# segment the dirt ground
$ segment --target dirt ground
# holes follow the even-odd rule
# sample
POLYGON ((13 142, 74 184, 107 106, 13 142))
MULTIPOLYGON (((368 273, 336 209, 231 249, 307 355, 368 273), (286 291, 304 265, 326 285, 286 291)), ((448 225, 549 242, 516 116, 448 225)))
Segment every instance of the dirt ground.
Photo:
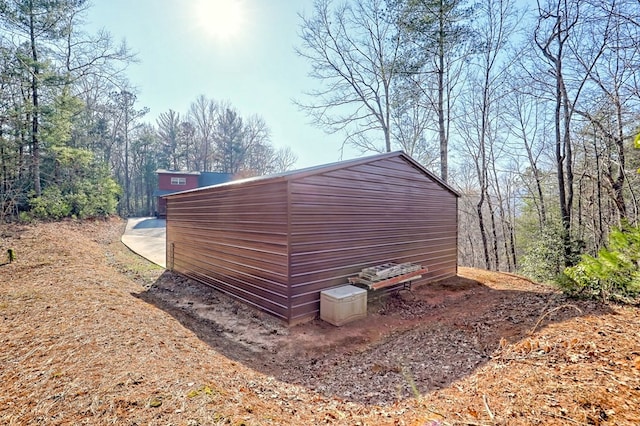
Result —
POLYGON ((640 309, 567 299, 552 289, 512 275, 462 268, 457 277, 369 301, 367 318, 338 328, 318 319, 292 328, 273 317, 237 302, 208 287, 163 270, 134 255, 118 241, 125 222, 115 218, 107 221, 5 226, 0 229, 0 257, 11 247, 17 253, 15 262, 0 266, 0 424, 59 424, 258 425, 267 424, 422 425, 583 424, 640 425, 640 309))

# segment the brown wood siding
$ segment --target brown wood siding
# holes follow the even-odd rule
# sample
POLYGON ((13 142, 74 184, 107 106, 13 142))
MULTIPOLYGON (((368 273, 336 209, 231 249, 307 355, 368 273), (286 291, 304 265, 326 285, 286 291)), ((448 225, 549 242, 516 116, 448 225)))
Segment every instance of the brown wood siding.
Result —
POLYGON ((365 267, 389 261, 404 262, 418 262, 429 268, 429 272, 421 281, 435 280, 455 275, 457 271, 457 196, 402 158, 398 156, 295 179, 290 182, 290 251, 291 321, 316 315, 319 309, 319 292, 323 289, 345 284, 348 278, 365 267))
POLYGON ((289 316, 287 209, 287 185, 285 180, 247 184, 239 188, 233 185, 228 185, 171 196, 167 200, 167 245, 173 249, 173 259, 168 259, 168 264, 173 264, 173 270, 209 285, 234 297, 286 320, 289 316))

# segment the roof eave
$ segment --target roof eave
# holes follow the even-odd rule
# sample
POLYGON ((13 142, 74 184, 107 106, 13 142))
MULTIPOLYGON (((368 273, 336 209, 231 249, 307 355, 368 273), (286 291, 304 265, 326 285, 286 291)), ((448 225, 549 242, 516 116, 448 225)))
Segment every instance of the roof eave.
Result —
POLYGON ((173 170, 161 169, 157 169, 155 172, 158 174, 172 174, 193 175, 200 175, 201 173, 202 172, 194 171, 187 171, 173 170))
POLYGON ((449 191, 458 197, 461 197, 460 193, 440 178, 403 151, 393 151, 391 152, 349 160, 334 163, 321 167, 310 168, 308 171, 301 171, 297 173, 293 173, 285 177, 290 178, 294 178, 305 177, 328 172, 347 167, 357 166, 363 164, 389 158, 402 157, 445 189, 449 191))
POLYGON ((237 180, 201 187, 191 189, 173 193, 165 195, 162 198, 181 195, 199 191, 202 191, 214 188, 221 188, 227 186, 234 186, 238 184, 248 184, 254 182, 260 184, 264 182, 271 182, 279 180, 285 180, 285 177, 277 175, 273 176, 262 176, 237 180))
POLYGON ((461 197, 461 194, 455 189, 439 177, 432 172, 427 169, 407 154, 402 151, 397 151, 402 154, 400 155, 431 178, 444 188, 453 193, 457 197, 461 197))
POLYGON ((383 159, 401 157, 410 163, 415 167, 442 187, 449 191, 457 197, 460 197, 460 193, 427 169, 403 151, 392 152, 348 160, 291 171, 273 175, 260 176, 243 179, 182 191, 175 193, 166 195, 165 197, 176 196, 183 194, 215 188, 219 188, 227 186, 255 183, 260 184, 282 180, 288 180, 301 178, 329 172, 347 167, 351 167, 369 163, 383 159))

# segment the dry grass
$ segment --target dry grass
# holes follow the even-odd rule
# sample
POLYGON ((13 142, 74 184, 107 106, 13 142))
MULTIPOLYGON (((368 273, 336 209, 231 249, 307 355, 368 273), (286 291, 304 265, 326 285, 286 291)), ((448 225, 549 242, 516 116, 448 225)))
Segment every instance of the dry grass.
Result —
MULTIPOLYGON (((609 314, 568 316, 566 320, 547 323, 549 317, 561 315, 563 310, 548 313, 527 338, 514 341, 502 340, 489 362, 445 388, 386 406, 367 405, 331 397, 267 376, 223 356, 178 322, 173 316, 136 297, 163 272, 132 254, 117 241, 125 222, 114 219, 104 222, 70 222, 32 226, 14 226, 1 228, 0 254, 13 247, 17 260, 0 267, 0 423, 10 425, 38 424, 269 425, 343 424, 347 425, 558 424, 640 424, 640 314, 637 308, 613 307, 609 314)), ((479 271, 474 278, 498 289, 519 285, 516 279, 479 271)))

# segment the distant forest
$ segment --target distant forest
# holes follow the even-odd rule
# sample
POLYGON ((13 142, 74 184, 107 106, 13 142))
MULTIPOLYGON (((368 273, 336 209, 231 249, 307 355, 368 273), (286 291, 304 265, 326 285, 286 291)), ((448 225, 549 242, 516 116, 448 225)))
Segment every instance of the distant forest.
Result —
MULTIPOLYGON (((308 61, 313 91, 301 95, 297 103, 321 129, 344 135, 344 142, 364 152, 405 151, 459 191, 459 262, 463 265, 523 273, 538 280, 551 280, 568 267, 608 246, 613 229, 638 224, 640 150, 634 149, 634 137, 640 132, 640 3, 636 0, 539 0, 535 3, 512 0, 316 0, 308 14, 301 15, 296 52, 308 61)), ((271 144, 268 125, 258 116, 242 117, 232 104, 202 96, 195 99, 187 112, 166 111, 149 123, 145 106, 138 105, 133 84, 127 80, 126 65, 136 59, 127 46, 115 42, 107 31, 88 35, 79 24, 88 4, 85 0, 1 0, 0 5, 0 61, 0 220, 98 216, 116 212, 123 216, 152 214, 157 168, 227 172, 247 176, 288 170, 297 159, 289 149, 276 150, 271 144)))
POLYGON ((57 219, 64 217, 93 217, 117 213, 123 216, 148 215, 154 212, 153 192, 157 185, 156 169, 160 168, 181 170, 218 171, 244 176, 259 175, 287 170, 295 164, 297 158, 290 149, 275 149, 271 143, 269 127, 260 116, 243 117, 230 102, 224 102, 201 95, 182 113, 171 110, 160 114, 153 124, 147 120, 148 108, 138 104, 133 83, 127 79, 126 66, 136 59, 127 45, 115 42, 107 31, 87 35, 81 24, 89 3, 85 0, 8 0, 0 2, 0 171, 0 221, 19 218, 57 219))
POLYGON ((539 280, 551 280, 586 254, 596 255, 607 244, 612 229, 638 223, 640 150, 634 149, 634 138, 640 130, 640 3, 636 0, 539 0, 532 2, 509 0, 355 0, 350 2, 317 0, 311 13, 301 16, 299 55, 307 59, 319 88, 300 104, 321 127, 345 132, 345 142, 366 151, 404 150, 461 192, 459 203, 459 263, 492 270, 517 271, 539 280), (345 114, 345 105, 351 105, 353 113, 345 114))

